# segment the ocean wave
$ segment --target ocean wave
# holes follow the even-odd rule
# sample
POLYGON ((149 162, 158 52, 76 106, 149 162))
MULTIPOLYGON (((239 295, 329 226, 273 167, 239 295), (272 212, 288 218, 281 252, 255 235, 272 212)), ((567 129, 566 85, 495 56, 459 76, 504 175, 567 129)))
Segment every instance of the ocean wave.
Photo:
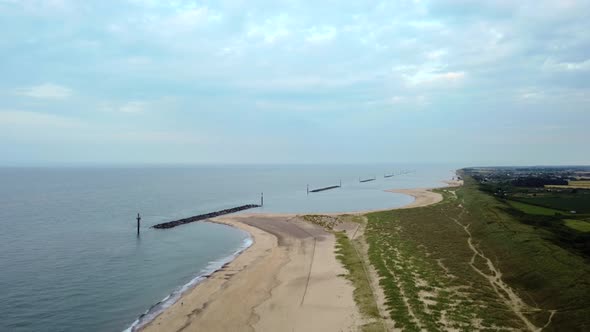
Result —
POLYGON ((248 236, 239 248, 232 254, 220 259, 210 262, 200 273, 187 283, 178 288, 158 302, 154 304, 140 316, 126 329, 122 332, 132 332, 136 331, 156 318, 160 314, 179 300, 182 295, 193 288, 201 282, 205 280, 214 273, 219 270, 232 261, 241 253, 252 245, 253 241, 250 235, 248 236))

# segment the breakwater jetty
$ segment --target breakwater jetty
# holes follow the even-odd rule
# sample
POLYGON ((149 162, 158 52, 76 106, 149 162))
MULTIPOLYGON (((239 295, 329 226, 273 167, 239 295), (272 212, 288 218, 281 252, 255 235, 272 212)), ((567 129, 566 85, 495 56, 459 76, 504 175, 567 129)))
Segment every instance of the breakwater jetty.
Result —
POLYGON ((334 185, 336 186, 331 186, 320 188, 314 189, 309 191, 309 192, 314 193, 329 190, 339 188, 341 187, 338 185, 334 185))
POLYGON ((359 182, 362 183, 367 182, 374 181, 377 179, 375 178, 369 178, 371 179, 366 179, 360 180, 359 178, 359 182))
POLYGON ((319 188, 314 189, 310 190, 309 187, 309 183, 307 186, 307 194, 311 193, 315 193, 319 192, 334 189, 343 187, 342 186, 342 180, 340 180, 339 183, 339 185, 336 185, 319 188))
POLYGON ((199 215, 174 221, 162 223, 152 226, 152 228, 159 229, 167 229, 172 228, 177 226, 194 222, 215 217, 219 216, 233 213, 249 209, 261 207, 262 205, 252 204, 245 205, 213 212, 199 215))
POLYGON ((387 174, 389 175, 385 174, 384 177, 385 178, 389 178, 394 176, 394 174, 387 174))

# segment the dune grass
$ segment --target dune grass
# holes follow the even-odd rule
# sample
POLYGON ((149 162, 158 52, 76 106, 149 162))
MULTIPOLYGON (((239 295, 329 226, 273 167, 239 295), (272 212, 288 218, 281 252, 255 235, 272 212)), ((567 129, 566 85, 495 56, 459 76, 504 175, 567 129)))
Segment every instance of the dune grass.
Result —
POLYGON ((350 239, 345 231, 338 231, 334 228, 343 223, 363 223, 364 219, 362 216, 345 214, 336 216, 322 215, 304 215, 303 220, 320 226, 334 234, 336 239, 336 244, 335 249, 336 257, 347 271, 343 276, 351 282, 354 288, 353 295, 356 304, 364 320, 363 324, 359 327, 362 332, 384 332, 385 330, 375 299, 371 286, 365 264, 367 264, 360 255, 358 239, 354 240, 350 239))
POLYGON ((354 248, 354 245, 344 232, 335 232, 337 242, 336 249, 337 259, 341 262, 348 272, 345 277, 352 282, 354 288, 353 295, 360 312, 365 318, 378 320, 367 323, 367 324, 361 327, 363 331, 384 331, 383 326, 380 322, 381 318, 373 294, 369 280, 364 267, 362 259, 359 255, 358 251, 354 248))
POLYGON ((505 205, 492 196, 479 191, 476 183, 467 178, 465 185, 451 194, 448 189, 439 191, 446 197, 442 202, 433 206, 367 214, 368 222, 365 233, 369 249, 369 259, 379 274, 381 286, 385 292, 389 313, 398 328, 409 331, 427 330, 431 331, 455 329, 467 331, 475 329, 487 330, 510 329, 524 330, 546 326, 544 330, 590 330, 590 268, 586 260, 551 242, 551 233, 539 228, 519 222, 514 216, 506 212, 505 205), (507 292, 511 292, 522 302, 517 307, 507 292), (494 278, 496 272, 501 273, 501 278, 494 278))

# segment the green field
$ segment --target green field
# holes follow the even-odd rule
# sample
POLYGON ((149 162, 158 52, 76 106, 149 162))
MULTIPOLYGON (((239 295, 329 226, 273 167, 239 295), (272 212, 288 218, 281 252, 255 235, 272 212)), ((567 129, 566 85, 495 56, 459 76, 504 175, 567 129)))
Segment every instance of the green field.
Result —
POLYGON ((570 211, 575 211, 578 213, 590 213, 590 191, 581 190, 576 193, 560 193, 539 195, 536 197, 517 197, 518 201, 526 203, 569 212, 570 211))
POLYGON ((535 215, 540 215, 553 216, 558 214, 562 214, 565 212, 558 210, 552 209, 535 205, 528 204, 517 201, 507 200, 507 203, 512 207, 524 213, 535 215))
POLYGON ((565 225, 569 227, 578 231, 586 233, 590 232, 590 222, 582 220, 571 219, 568 219, 564 220, 565 225))
MULTIPOLYGON (((465 331, 478 330, 534 330, 544 328, 544 331, 579 331, 590 330, 590 265, 583 257, 559 245, 552 232, 520 221, 506 210, 505 204, 492 196, 481 192, 475 182, 467 177, 465 186, 452 193, 444 190, 445 200, 433 206, 368 214, 365 236, 369 247, 369 259, 381 278, 379 282, 385 293, 387 309, 397 328, 409 331, 427 330, 432 331, 456 329, 465 331)), ((536 218, 549 218, 548 213, 555 214, 554 210, 516 204, 521 209, 542 214, 536 218)), ((557 224, 566 229, 557 218, 557 224)))

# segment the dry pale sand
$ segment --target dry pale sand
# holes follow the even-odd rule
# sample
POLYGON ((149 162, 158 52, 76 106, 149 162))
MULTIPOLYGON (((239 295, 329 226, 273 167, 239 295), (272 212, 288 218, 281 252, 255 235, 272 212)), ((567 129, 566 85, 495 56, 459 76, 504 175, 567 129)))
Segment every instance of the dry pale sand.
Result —
MULTIPOLYGON (((335 256, 335 236, 320 227, 303 221, 294 214, 238 214, 215 218, 211 221, 227 224, 245 230, 253 236, 253 244, 235 259, 184 295, 173 305, 144 327, 143 331, 357 331, 363 322, 353 299, 353 286, 341 275, 346 272, 335 256)), ((415 202, 401 208, 429 205, 440 201, 442 196, 427 189, 404 189, 390 191, 414 196, 415 202)), ((447 183, 454 186, 460 183, 447 183)))
POLYGON ((193 289, 143 329, 147 331, 356 331, 360 317, 352 296, 353 288, 349 282, 338 275, 346 272, 334 255, 335 237, 320 227, 302 221, 295 217, 225 216, 214 220, 247 230, 254 237, 254 244, 229 264, 193 289))
MULTIPOLYGON (((411 203, 397 209, 405 209, 426 206, 440 202, 443 198, 441 194, 431 191, 435 188, 417 188, 415 189, 398 189, 386 190, 389 192, 405 194, 414 197, 415 200, 411 203)), ((464 183, 462 181, 451 180, 453 181, 442 181, 450 187, 460 186, 464 183)))

